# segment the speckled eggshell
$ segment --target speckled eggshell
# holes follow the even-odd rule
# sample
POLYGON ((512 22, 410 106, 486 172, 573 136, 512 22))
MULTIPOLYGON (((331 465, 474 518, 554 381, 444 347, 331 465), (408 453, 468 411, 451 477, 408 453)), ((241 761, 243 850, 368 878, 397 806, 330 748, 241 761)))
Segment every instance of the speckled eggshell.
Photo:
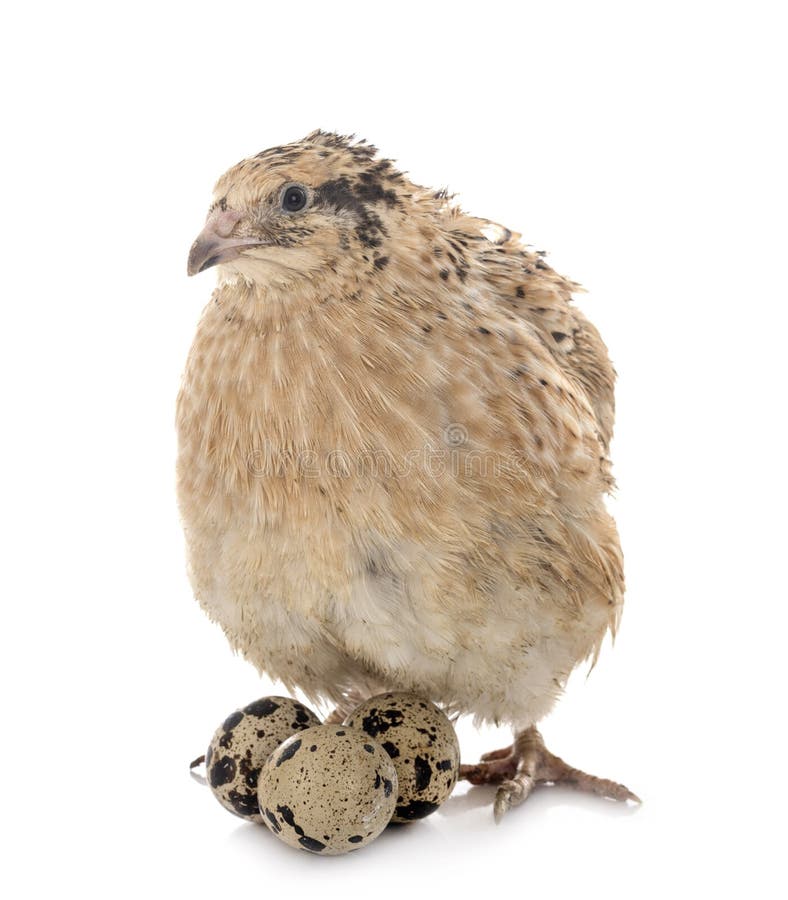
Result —
POLYGON ((393 822, 403 823, 422 818, 434 812, 450 795, 456 783, 459 772, 460 750, 455 731, 446 715, 431 702, 417 695, 405 692, 391 692, 372 697, 355 709, 345 721, 346 725, 362 729, 369 736, 379 741, 392 759, 398 774, 399 791, 393 822))
POLYGON ((293 847, 325 855, 337 855, 361 848, 375 839, 388 824, 394 811, 397 794, 397 777, 395 767, 383 748, 362 731, 339 725, 323 725, 311 728, 287 740, 271 757, 260 773, 258 785, 259 804, 266 825, 281 840, 293 847))
POLYGON ((311 710, 292 698, 272 696, 259 699, 232 713, 216 731, 207 750, 205 762, 207 780, 214 795, 227 810, 250 821, 263 823, 257 799, 257 782, 260 771, 273 751, 290 736, 321 722, 311 710))

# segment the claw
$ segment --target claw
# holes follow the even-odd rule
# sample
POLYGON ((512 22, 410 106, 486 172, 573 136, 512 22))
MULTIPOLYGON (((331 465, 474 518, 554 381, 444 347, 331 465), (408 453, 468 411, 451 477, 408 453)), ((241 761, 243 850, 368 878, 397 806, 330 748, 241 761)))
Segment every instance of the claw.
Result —
POLYGON ((511 808, 511 801, 507 791, 501 786, 496 793, 493 811, 494 819, 496 824, 500 824, 504 814, 511 808))
POLYGON ((521 804, 531 792, 535 783, 532 777, 521 775, 516 779, 508 780, 501 783, 496 794, 493 811, 496 824, 499 824, 503 816, 511 807, 521 804))
POLYGON ((604 793, 600 793, 600 795, 619 802, 632 801, 638 804, 642 804, 641 798, 633 792, 629 790, 626 786, 618 783, 606 780, 605 782, 607 789, 604 793))

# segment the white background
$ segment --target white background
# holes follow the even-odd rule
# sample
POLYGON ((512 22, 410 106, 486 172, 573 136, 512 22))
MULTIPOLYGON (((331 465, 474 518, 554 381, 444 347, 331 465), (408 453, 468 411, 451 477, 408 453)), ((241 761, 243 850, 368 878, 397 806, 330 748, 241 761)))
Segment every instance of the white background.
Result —
MULTIPOLYGON (((785 513, 786 169, 784 31, 776 3, 263 3, 30 3, 5 12, 0 59, 3 89, 2 334, 3 435, 2 800, 7 897, 410 897, 445 892, 446 896, 659 897, 745 891, 756 897, 785 896, 785 513), (186 772, 225 714, 273 689, 231 651, 190 597, 174 495, 173 405, 182 365, 213 275, 186 280, 186 256, 219 173, 242 157, 300 137, 316 127, 364 135, 423 183, 455 190, 466 209, 509 225, 590 290, 577 301, 601 329, 619 371, 615 502, 627 560, 628 600, 617 646, 606 649, 588 681, 581 671, 543 729, 550 747, 576 765, 625 782, 646 801, 636 810, 546 787, 494 828, 488 790, 459 788, 438 814, 347 857, 326 859, 292 851, 264 832, 229 816, 186 772)), ((465 760, 506 741, 507 734, 479 734, 460 724, 465 760)))

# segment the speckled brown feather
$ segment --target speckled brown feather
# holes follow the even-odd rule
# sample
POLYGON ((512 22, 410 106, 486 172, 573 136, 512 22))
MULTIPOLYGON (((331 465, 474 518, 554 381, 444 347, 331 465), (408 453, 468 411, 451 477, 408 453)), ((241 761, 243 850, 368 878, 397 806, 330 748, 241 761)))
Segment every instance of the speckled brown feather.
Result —
POLYGON ((463 214, 442 194, 416 186, 365 143, 317 131, 300 142, 268 151, 235 166, 216 184, 215 205, 242 213, 235 234, 267 241, 219 267, 220 283, 200 322, 178 397, 178 486, 194 594, 236 647, 260 669, 315 698, 341 702, 346 693, 382 689, 415 690, 458 712, 524 727, 546 715, 575 664, 597 652, 606 630, 615 628, 623 598, 622 564, 616 529, 602 498, 610 483, 607 451, 613 423, 613 371, 597 331, 570 303, 571 284, 501 228, 499 244, 484 235, 486 222, 463 214), (310 203, 302 215, 284 216, 277 208, 283 185, 306 185, 310 203))

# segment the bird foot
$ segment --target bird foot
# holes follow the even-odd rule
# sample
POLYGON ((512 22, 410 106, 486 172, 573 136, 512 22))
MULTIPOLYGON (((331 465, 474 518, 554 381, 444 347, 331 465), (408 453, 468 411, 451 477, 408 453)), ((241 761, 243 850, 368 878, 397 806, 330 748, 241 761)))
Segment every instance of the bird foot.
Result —
POLYGON ((508 809, 523 802, 538 783, 563 784, 613 800, 641 802, 639 798, 625 786, 609 780, 595 777, 570 766, 561 759, 548 751, 540 734, 534 726, 517 734, 512 746, 484 754, 479 764, 461 766, 459 777, 474 785, 495 784, 499 785, 494 804, 494 815, 497 823, 508 809))

